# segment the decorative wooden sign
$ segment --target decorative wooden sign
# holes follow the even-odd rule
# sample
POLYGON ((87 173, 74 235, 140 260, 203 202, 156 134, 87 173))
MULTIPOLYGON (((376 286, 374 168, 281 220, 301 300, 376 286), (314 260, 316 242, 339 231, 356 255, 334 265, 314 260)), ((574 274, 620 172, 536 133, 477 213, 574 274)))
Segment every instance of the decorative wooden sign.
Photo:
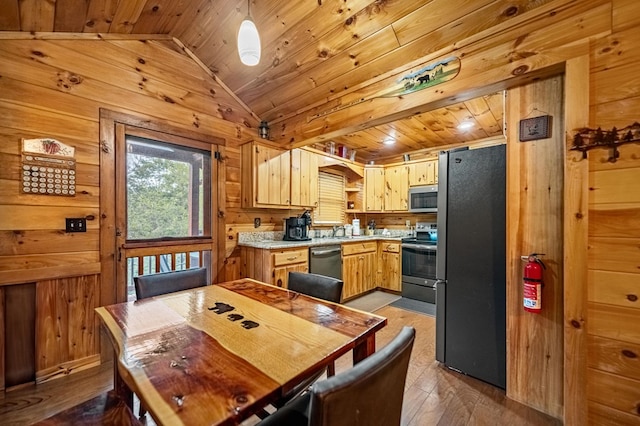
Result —
POLYGON ((520 121, 519 139, 521 142, 549 138, 551 135, 551 125, 552 117, 549 115, 542 116, 524 119, 520 121))
POLYGON ((389 98, 407 95, 451 80, 457 76, 460 71, 461 65, 460 59, 456 57, 449 57, 445 59, 435 62, 403 76, 391 87, 383 93, 361 98, 312 115, 307 118, 308 122, 362 103, 368 101, 378 98, 389 98))
POLYGON ((570 150, 582 151, 583 159, 587 159, 587 151, 597 148, 611 148, 612 152, 608 160, 610 162, 616 162, 619 157, 618 146, 631 143, 640 143, 640 123, 634 122, 633 124, 621 129, 614 127, 610 130, 603 130, 599 127, 596 129, 584 128, 578 130, 573 139, 574 143, 570 150))
POLYGON ((70 196, 76 196, 76 171, 75 148, 71 147, 51 138, 40 138, 38 139, 22 139, 22 182, 21 193, 28 194, 70 196))

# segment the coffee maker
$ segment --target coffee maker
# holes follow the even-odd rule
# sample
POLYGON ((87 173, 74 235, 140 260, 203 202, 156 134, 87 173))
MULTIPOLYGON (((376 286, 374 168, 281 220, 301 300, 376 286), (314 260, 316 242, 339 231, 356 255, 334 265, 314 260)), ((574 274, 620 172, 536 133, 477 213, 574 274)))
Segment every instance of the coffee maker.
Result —
POLYGON ((312 239, 308 235, 308 228, 311 224, 311 218, 310 213, 307 209, 301 216, 297 217, 292 217, 285 219, 285 228, 284 241, 308 241, 312 239))

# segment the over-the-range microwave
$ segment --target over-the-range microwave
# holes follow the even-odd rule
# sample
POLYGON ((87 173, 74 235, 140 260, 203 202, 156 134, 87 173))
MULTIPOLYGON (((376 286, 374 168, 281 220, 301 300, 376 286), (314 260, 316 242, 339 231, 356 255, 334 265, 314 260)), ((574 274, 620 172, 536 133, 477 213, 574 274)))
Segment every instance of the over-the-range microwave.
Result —
POLYGON ((438 185, 426 185, 424 186, 418 186, 410 187, 408 198, 410 212, 423 213, 436 213, 437 211, 438 185))

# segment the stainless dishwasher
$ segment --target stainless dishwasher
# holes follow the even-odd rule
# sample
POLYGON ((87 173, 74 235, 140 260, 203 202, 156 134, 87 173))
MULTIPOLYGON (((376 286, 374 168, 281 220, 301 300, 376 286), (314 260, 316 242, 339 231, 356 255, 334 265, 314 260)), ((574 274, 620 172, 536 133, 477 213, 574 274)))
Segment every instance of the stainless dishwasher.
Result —
POLYGON ((310 273, 312 273, 342 279, 342 271, 341 248, 340 244, 339 245, 312 247, 309 249, 310 269, 310 273))

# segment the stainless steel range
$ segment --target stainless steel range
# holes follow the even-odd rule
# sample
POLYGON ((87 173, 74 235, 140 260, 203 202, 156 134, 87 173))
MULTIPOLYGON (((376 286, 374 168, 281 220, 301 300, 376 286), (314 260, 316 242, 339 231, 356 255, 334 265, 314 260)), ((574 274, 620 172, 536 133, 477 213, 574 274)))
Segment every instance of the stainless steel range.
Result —
POLYGON ((402 241, 402 297, 409 298, 431 303, 435 303, 436 264, 437 246, 437 223, 419 222, 416 225, 416 236, 411 238, 404 238, 402 241))

